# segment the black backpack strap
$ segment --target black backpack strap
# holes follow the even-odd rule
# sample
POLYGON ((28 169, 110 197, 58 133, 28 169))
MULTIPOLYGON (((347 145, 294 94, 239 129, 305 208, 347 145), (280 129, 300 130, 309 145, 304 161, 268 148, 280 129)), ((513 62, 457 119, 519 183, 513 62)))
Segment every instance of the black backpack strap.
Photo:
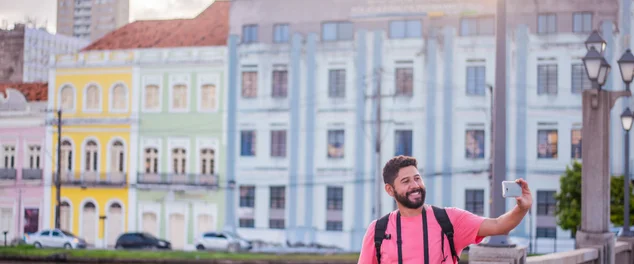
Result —
POLYGON ((454 244, 454 233, 453 226, 449 218, 445 209, 434 206, 432 206, 435 217, 442 229, 442 232, 447 236, 452 256, 454 258, 459 262, 460 259, 456 252, 454 244))
POLYGON ((385 233, 387 228, 387 225, 389 220, 389 216, 390 214, 389 213, 377 220, 375 225, 374 240, 375 247, 377 260, 379 264, 381 263, 381 247, 383 239, 386 239, 385 233))

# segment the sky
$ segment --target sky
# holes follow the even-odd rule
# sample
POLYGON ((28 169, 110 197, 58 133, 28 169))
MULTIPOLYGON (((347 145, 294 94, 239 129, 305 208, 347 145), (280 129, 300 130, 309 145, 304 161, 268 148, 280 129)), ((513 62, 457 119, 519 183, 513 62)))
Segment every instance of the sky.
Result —
MULTIPOLYGON (((195 16, 211 4, 214 0, 129 0, 130 4, 130 22, 137 20, 158 19, 186 18, 190 18, 195 16)), ((55 32, 56 20, 56 12, 57 0, 0 0, 0 26, 4 27, 6 22, 10 29, 15 22, 24 22, 27 17, 35 20, 38 27, 46 24, 46 28, 51 32, 55 32)))

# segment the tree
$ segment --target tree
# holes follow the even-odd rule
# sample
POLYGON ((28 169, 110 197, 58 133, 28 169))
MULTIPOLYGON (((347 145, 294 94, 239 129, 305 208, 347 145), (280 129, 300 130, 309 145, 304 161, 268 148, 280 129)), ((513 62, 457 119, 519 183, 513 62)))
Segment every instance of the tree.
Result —
MULTIPOLYGON (((610 212, 610 219, 613 224, 617 226, 623 226, 624 217, 623 213, 624 207, 624 200, 623 202, 624 194, 624 189, 623 191, 624 183, 624 176, 620 176, 612 177, 610 184, 611 201, 610 212)), ((630 224, 634 224, 634 210, 631 209, 634 204, 634 195, 630 194, 630 214, 629 212, 630 220, 630 224)), ((630 182, 630 192, 633 190, 631 180, 630 182)))
MULTIPOLYGON (((565 173, 560 177, 560 191, 554 195, 557 202, 556 211, 557 225, 563 229, 571 231, 574 238, 576 235, 576 231, 579 230, 581 223, 581 199, 582 183, 581 179, 582 165, 575 161, 571 167, 567 165, 565 173)), ((617 226, 623 225, 623 211, 624 207, 623 200, 624 195, 623 188, 624 176, 612 176, 610 184, 611 188, 610 193, 611 198, 610 205, 610 219, 613 224, 617 226)), ((630 194, 630 223, 634 223, 634 210, 631 209, 634 205, 634 195, 630 194)))
POLYGON ((572 168, 566 165, 566 170, 560 179, 560 191, 554 195, 557 202, 556 210, 555 210, 558 226, 565 230, 569 230, 572 232, 572 236, 575 237, 576 231, 580 228, 581 220, 581 173, 582 169, 581 164, 575 161, 572 165, 572 168))

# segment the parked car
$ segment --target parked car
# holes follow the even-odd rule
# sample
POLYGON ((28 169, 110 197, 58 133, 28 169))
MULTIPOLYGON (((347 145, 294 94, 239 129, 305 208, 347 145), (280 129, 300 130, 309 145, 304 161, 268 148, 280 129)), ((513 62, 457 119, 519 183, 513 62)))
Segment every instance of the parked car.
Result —
POLYGON ((120 235, 115 244, 115 249, 171 249, 171 242, 157 238, 149 233, 141 232, 131 232, 120 235))
POLYGON ((26 244, 33 245, 37 248, 64 248, 69 249, 86 248, 87 244, 85 240, 76 236, 69 232, 63 230, 57 229, 47 229, 34 233, 25 235, 25 240, 26 244))
POLYGON ((236 234, 228 232, 206 232, 201 235, 195 242, 196 248, 198 250, 205 250, 226 251, 230 252, 247 251, 252 249, 252 242, 245 239, 236 234))

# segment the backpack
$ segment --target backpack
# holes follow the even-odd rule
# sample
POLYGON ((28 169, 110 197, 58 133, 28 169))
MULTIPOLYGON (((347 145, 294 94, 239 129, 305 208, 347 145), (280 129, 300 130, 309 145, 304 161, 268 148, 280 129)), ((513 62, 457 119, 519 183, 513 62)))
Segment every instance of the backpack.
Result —
MULTIPOLYGON (((459 261, 460 259, 456 252, 454 244, 453 236, 454 234, 453 230, 453 226, 447 214, 445 209, 434 206, 432 207, 435 217, 437 221, 441 227, 442 231, 441 237, 443 241, 441 247, 444 256, 444 238, 443 234, 447 236, 451 252, 452 257, 459 261)), ((381 263, 381 247, 383 239, 390 239, 391 235, 386 235, 385 233, 386 231, 390 213, 389 213, 377 220, 375 226, 374 241, 376 250, 376 254, 377 260, 379 264, 381 263)))

